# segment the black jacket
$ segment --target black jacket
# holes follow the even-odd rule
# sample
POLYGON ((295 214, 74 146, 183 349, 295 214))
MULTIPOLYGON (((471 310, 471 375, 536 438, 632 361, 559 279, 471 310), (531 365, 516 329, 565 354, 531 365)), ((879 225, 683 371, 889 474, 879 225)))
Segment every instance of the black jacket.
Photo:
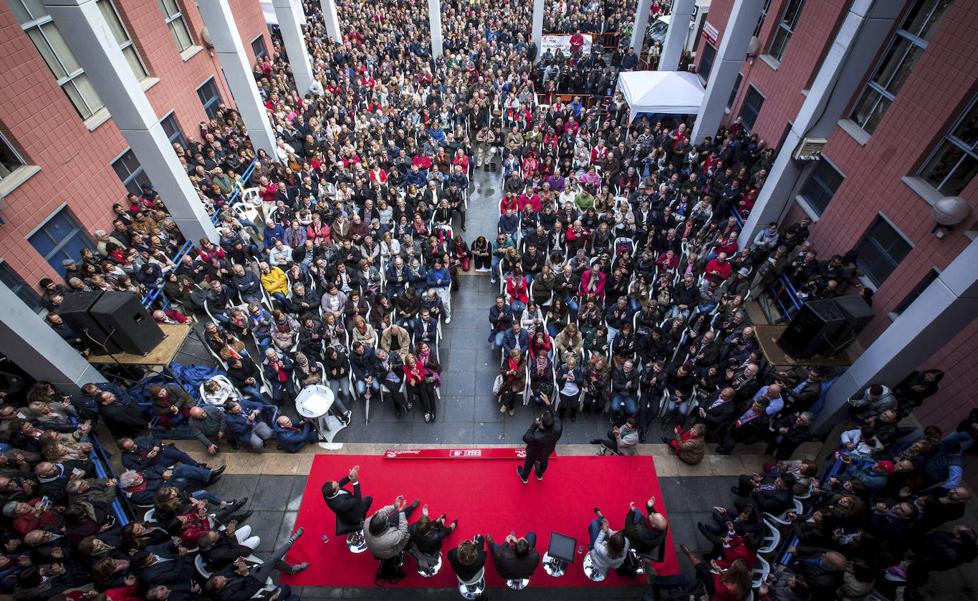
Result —
POLYGON ((535 549, 531 548, 525 557, 517 557, 514 547, 508 544, 493 544, 492 549, 494 564, 499 575, 506 580, 530 578, 540 562, 540 555, 535 549))
POLYGON ((562 434, 562 424, 560 418, 548 407, 547 409, 554 418, 553 426, 549 429, 544 429, 534 422, 523 436, 523 440, 526 444, 526 455, 529 460, 543 460, 549 457, 554 450, 562 434))
POLYGON ((239 543, 234 536, 227 536, 222 533, 218 541, 209 550, 201 552, 207 565, 211 571, 219 571, 230 565, 240 557, 249 557, 253 552, 250 548, 239 543))
POLYGON ((733 399, 715 406, 712 406, 719 396, 717 392, 717 397, 712 399, 702 407, 706 413, 706 416, 702 418, 702 422, 706 425, 708 430, 714 432, 718 431, 735 419, 736 415, 736 404, 733 399))
POLYGON ((473 563, 465 565, 460 563, 458 559, 458 548, 452 549, 448 552, 447 557, 452 568, 460 580, 468 581, 475 577, 478 573, 485 565, 486 561, 485 542, 483 536, 477 535, 475 543, 477 558, 473 563))
POLYGON ((350 481, 349 477, 344 477, 338 483, 342 491, 332 497, 324 497, 327 507, 331 510, 344 522, 351 524, 356 524, 363 521, 371 504, 370 496, 363 500, 361 493, 359 482, 354 483, 352 494, 344 488, 350 481))

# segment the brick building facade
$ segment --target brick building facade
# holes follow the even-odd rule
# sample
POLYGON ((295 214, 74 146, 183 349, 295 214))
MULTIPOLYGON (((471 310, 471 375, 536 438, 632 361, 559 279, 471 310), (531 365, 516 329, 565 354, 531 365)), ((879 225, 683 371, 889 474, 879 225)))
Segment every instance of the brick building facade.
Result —
MULTIPOLYGON (((64 89, 85 89, 77 69, 72 70, 70 53, 65 55, 56 26, 40 10, 40 1, 6 0, 0 3, 0 130, 2 134, 4 171, 0 171, 0 218, 0 256, 5 284, 16 285, 19 280, 33 287, 41 277, 56 277, 61 259, 59 244, 74 244, 70 236, 88 236, 96 229, 111 230, 111 204, 125 200, 126 191, 120 173, 131 175, 139 164, 125 154, 129 147, 106 110, 91 101, 73 101, 64 89), (41 46, 46 53, 51 47, 58 56, 42 55, 41 46)), ((177 139, 176 130, 187 139, 197 139, 199 122, 209 119, 202 99, 219 96, 219 102, 234 105, 219 63, 205 40, 205 27, 194 3, 176 0, 98 0, 110 26, 112 9, 124 29, 127 58, 138 59, 143 72, 142 85, 156 113, 177 139)), ((249 61, 255 61, 255 52, 271 49, 271 42, 258 0, 229 0, 249 61)))
MULTIPOLYGON (((974 178, 974 138, 975 100, 978 93, 978 5, 971 2, 943 0, 908 0, 887 41, 869 61, 862 84, 828 138, 820 159, 804 167, 781 219, 789 223, 808 215, 814 220, 811 237, 822 261, 856 248, 866 275, 862 280, 875 290, 873 307, 877 315, 860 337, 867 347, 938 273, 971 243, 978 228, 978 178, 974 178), (931 205, 942 196, 961 196, 972 209, 968 218, 942 238, 935 236, 931 205), (947 169, 938 168, 934 156, 946 149, 951 134, 957 147, 971 145, 944 184, 939 178, 947 169), (865 106, 885 96, 886 110, 866 111, 865 106)), ((847 0, 768 0, 748 56, 744 60, 725 120, 727 124, 739 118, 769 146, 777 147, 797 113, 852 3, 847 0)), ((978 404, 970 388, 978 366, 978 323, 970 323, 921 367, 939 367, 947 372, 940 394, 917 413, 920 421, 952 428, 968 409, 978 404)), ((697 68, 716 51, 735 0, 713 0, 697 50, 697 68)))

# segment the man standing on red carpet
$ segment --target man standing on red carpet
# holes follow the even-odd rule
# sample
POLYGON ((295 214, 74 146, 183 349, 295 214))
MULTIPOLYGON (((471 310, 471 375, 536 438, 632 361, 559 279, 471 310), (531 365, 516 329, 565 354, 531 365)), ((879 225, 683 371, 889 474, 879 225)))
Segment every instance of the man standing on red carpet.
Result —
POLYGON ((523 440, 526 444, 524 466, 517 466, 518 476, 523 483, 527 484, 532 466, 538 480, 542 480, 548 465, 549 457, 553 452, 562 434, 562 426, 560 418, 553 411, 550 399, 544 392, 538 394, 546 407, 545 412, 536 419, 523 436, 523 440))

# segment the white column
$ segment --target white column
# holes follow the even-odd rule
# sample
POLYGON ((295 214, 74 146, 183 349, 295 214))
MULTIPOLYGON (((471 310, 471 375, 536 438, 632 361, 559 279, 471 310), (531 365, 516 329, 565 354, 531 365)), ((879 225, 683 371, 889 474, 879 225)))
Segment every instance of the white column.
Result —
POLYGON ((431 42, 432 59, 436 59, 442 56, 443 50, 443 44, 441 20, 440 0, 427 0, 431 42))
POLYGON ((794 160, 793 155, 803 137, 828 137, 848 106, 848 102, 862 85, 866 72, 875 62, 877 51, 888 39, 893 23, 900 16, 901 3, 870 0, 856 0, 851 6, 822 64, 769 172, 768 176, 740 236, 741 247, 748 245, 759 230, 771 222, 780 222, 793 198, 805 165, 794 160))
POLYGON ((631 41, 630 46, 636 48, 636 54, 641 57, 651 8, 651 0, 639 0, 635 16, 631 41))
POLYGON ((531 35, 532 41, 536 48, 536 54, 535 58, 538 62, 543 54, 542 45, 543 28, 544 16, 544 0, 533 0, 532 25, 531 35))
POLYGON ((688 37, 691 18, 695 7, 695 0, 674 0, 669 26, 663 46, 658 68, 659 71, 674 71, 678 70, 680 59, 688 37))
POLYGON ((847 400, 870 384, 884 384, 892 387, 934 354, 978 317, 978 253, 978 240, 971 242, 899 317, 888 327, 834 384, 828 393, 825 407, 819 413, 815 426, 818 431, 832 427, 836 418, 845 412, 847 400))
POLYGON ((44 6, 111 115, 113 120, 161 197, 182 234, 189 240, 195 241, 206 238, 216 243, 219 237, 196 191, 180 163, 154 111, 105 20, 95 0, 43 0, 44 6))
POLYGON ((320 3, 323 16, 328 37, 334 42, 338 44, 342 44, 343 40, 339 25, 339 21, 336 7, 335 0, 321 0, 320 3))
POLYGON ((735 0, 721 39, 716 58, 712 67, 703 100, 692 131, 692 144, 701 144, 706 137, 715 135, 724 115, 727 102, 738 72, 744 60, 749 42, 760 15, 764 0, 735 0))
POLYGON ((273 5, 284 44, 298 92, 302 96, 308 93, 314 78, 310 61, 301 27, 303 20, 301 15, 302 7, 300 0, 273 0, 273 5))
POLYGON ((255 150, 263 148, 270 157, 276 157, 276 138, 268 118, 267 112, 258 91, 254 76, 235 21, 227 0, 208 0, 197 5, 206 26, 243 123, 255 150))
POLYGON ((90 382, 106 382, 105 378, 72 347, 68 344, 7 286, 0 284, 0 347, 8 358, 36 379, 51 382, 56 388, 76 391, 84 384, 90 382))

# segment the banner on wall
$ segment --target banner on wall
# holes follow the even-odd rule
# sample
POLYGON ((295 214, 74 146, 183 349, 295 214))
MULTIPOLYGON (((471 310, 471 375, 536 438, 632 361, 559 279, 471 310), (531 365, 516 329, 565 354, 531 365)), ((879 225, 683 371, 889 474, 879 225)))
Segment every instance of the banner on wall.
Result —
MULTIPOLYGON (((542 42, 541 55, 545 54, 548 49, 554 54, 559 49, 566 57, 570 52, 571 48, 570 41, 571 35, 542 35, 542 42)), ((582 48, 583 54, 589 54, 593 43, 591 34, 582 34, 584 41, 582 48)))

